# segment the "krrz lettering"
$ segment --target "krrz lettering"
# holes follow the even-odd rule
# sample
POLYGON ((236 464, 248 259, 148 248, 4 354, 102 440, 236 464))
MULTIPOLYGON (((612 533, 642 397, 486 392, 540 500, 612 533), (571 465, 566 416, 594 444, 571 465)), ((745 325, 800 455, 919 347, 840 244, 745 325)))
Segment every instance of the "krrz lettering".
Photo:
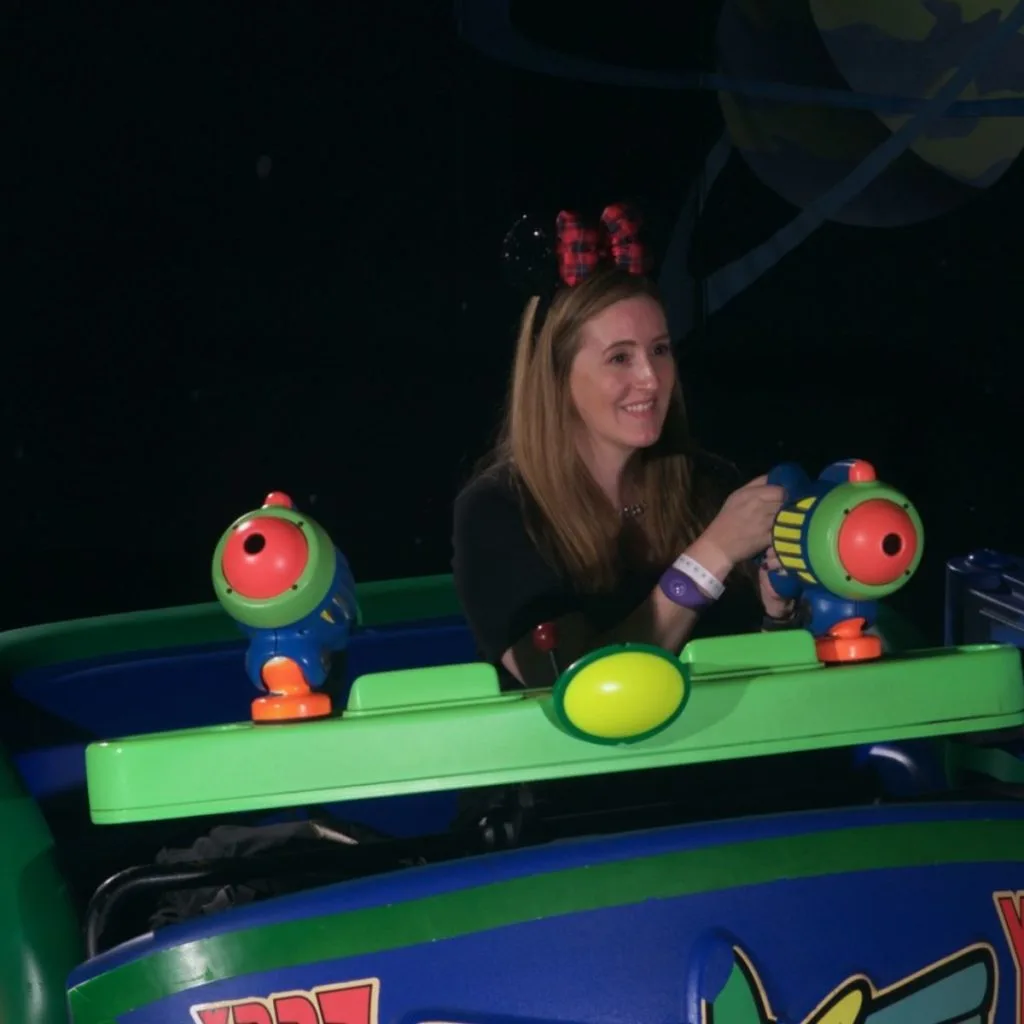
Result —
POLYGON ((190 1011, 194 1024, 377 1024, 377 1001, 379 982, 376 978, 338 985, 318 987, 310 991, 293 991, 274 994, 266 998, 252 997, 238 1000, 193 1006, 190 1011))
POLYGON ((1022 977, 1022 965, 1024 965, 1024 915, 1022 915, 1022 899, 1024 892, 1020 891, 1012 892, 1005 891, 993 893, 993 898, 1014 963, 1016 982, 1015 1021, 1019 1024, 1024 1024, 1024 977, 1022 977))

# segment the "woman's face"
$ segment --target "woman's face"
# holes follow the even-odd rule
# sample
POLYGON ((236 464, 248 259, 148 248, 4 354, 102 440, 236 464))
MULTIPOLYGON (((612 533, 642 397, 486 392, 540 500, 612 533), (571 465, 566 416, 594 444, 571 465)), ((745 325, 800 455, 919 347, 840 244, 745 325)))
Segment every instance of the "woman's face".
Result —
POLYGON ((592 442, 603 448, 618 448, 625 454, 654 444, 660 436, 676 379, 675 363, 671 351, 667 325, 661 305, 646 295, 621 300, 587 322, 583 328, 580 347, 571 367, 569 382, 571 396, 580 419, 592 442))

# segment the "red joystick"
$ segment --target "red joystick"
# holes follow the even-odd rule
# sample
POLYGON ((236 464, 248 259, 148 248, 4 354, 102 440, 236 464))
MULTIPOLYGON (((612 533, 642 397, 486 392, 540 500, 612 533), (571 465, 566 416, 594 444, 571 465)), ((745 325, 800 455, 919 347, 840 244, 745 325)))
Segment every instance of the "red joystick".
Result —
POLYGON ((561 673, 555 653, 558 641, 556 627, 552 622, 538 624, 533 630, 531 636, 535 648, 540 652, 548 655, 554 672, 556 682, 561 673))
POLYGON ((225 546, 222 558, 222 570, 228 586, 243 598, 265 600, 281 595, 298 582, 309 561, 308 543, 300 528, 288 520, 270 516, 256 516, 245 521, 233 531, 225 546))
POLYGON ((557 648, 557 632, 553 623, 542 623, 534 628, 532 632, 532 637, 535 648, 542 653, 551 653, 557 648))

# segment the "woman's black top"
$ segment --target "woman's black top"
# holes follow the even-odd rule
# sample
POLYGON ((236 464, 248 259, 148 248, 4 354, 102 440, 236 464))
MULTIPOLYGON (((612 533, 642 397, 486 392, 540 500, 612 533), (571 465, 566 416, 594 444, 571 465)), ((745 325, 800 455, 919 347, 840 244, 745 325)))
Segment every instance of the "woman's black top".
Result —
MULTIPOLYGON (((642 568, 621 565, 617 587, 606 593, 581 592, 546 560, 530 538, 525 525, 522 501, 506 469, 494 469, 476 478, 459 494, 454 507, 453 566, 454 581, 465 616, 485 659, 499 667, 505 684, 509 681, 500 665, 501 655, 538 625, 572 613, 581 613, 594 631, 603 632, 620 623, 649 596, 666 567, 642 568)), ((729 584, 723 597, 702 612, 692 636, 725 635, 759 630, 762 613, 755 588, 744 581, 729 584)))

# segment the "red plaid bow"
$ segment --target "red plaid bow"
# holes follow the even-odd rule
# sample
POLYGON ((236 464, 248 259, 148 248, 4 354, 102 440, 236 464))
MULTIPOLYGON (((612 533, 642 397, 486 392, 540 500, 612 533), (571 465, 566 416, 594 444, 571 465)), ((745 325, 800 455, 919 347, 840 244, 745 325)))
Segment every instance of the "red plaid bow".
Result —
POLYGON ((598 227, 589 226, 576 212, 562 211, 556 221, 557 242, 556 247, 560 278, 571 288, 593 273, 602 261, 609 259, 619 268, 633 274, 643 274, 646 269, 645 250, 637 238, 641 222, 640 217, 625 204, 611 204, 603 210, 598 227))

